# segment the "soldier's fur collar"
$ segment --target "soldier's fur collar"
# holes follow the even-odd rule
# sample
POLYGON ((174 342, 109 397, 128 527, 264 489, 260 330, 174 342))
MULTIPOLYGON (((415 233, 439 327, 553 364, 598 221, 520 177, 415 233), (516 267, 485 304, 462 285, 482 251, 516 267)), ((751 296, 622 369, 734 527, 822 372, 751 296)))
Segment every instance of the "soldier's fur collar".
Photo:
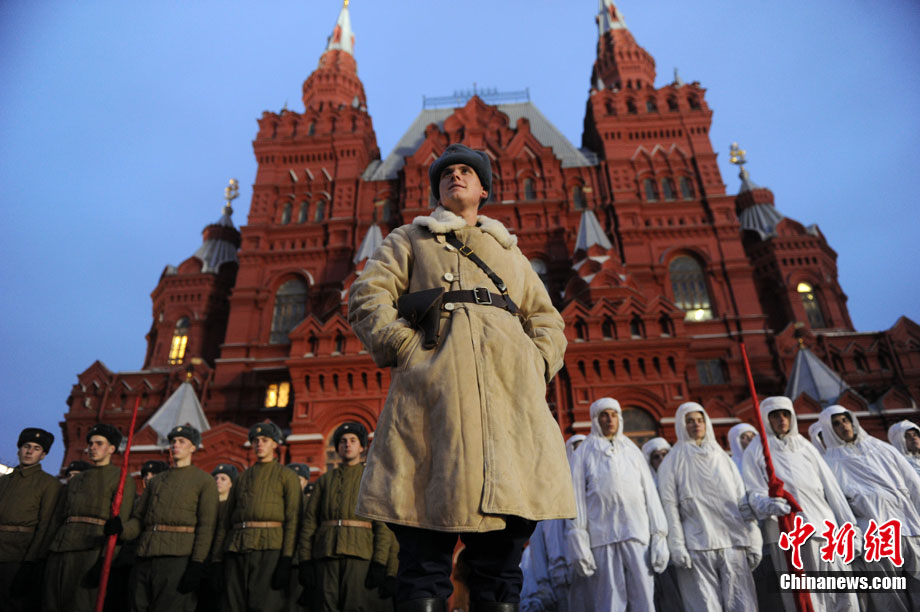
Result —
MULTIPOLYGON (((429 216, 420 216, 415 218, 412 223, 426 228, 434 234, 444 234, 464 228, 468 225, 463 218, 440 206, 429 216)), ((477 215, 477 226, 484 232, 492 236, 504 249, 510 249, 517 245, 517 237, 511 234, 500 221, 481 215, 477 215)))

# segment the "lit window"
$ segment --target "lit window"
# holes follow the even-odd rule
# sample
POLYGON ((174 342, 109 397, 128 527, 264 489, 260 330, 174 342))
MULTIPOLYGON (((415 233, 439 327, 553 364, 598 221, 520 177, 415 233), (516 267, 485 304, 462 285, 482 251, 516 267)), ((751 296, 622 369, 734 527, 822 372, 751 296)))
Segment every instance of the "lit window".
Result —
POLYGON ((289 342, 288 333, 296 327, 304 318, 306 311, 307 285, 302 279, 295 279, 286 282, 280 287, 276 295, 272 320, 270 336, 270 342, 274 344, 281 344, 289 342))
POLYGON ((686 312, 685 321, 703 321, 712 319, 713 314, 703 271, 699 263, 690 256, 678 256, 669 264, 669 275, 676 305, 686 312))
POLYGON ((168 359, 168 363, 172 365, 181 364, 183 360, 187 346, 188 338, 188 333, 190 325, 188 318, 184 317, 177 322, 172 339, 168 359))
POLYGON ((269 384, 266 390, 264 408, 284 408, 288 406, 290 399, 290 383, 287 382, 269 384))
POLYGON ((800 282, 797 286, 797 291, 801 298, 807 317, 812 328, 822 328, 826 327, 824 318, 822 313, 816 296, 811 285, 805 282, 800 282))

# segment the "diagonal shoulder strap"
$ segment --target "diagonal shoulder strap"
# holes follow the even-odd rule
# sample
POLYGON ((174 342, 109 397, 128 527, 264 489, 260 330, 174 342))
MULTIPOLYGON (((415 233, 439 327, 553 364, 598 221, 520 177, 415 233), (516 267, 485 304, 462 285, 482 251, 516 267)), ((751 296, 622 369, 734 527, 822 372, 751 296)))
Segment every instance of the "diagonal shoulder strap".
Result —
POLYGON ((504 282, 473 250, 464 243, 453 233, 445 234, 445 239, 449 244, 457 249, 461 254, 469 259, 481 269, 490 279, 499 290, 506 303, 506 308, 511 314, 521 317, 520 310, 507 293, 507 288, 504 282))

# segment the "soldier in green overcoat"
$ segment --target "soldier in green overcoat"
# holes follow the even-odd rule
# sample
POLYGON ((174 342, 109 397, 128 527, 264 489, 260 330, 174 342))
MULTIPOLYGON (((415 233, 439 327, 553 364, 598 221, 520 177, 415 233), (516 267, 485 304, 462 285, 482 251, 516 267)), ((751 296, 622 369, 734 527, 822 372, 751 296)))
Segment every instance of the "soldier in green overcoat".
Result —
POLYGON ((214 537, 218 506, 218 495, 211 476, 191 463, 192 455, 200 444, 201 436, 198 430, 188 425, 179 425, 167 434, 173 466, 150 479, 129 520, 123 526, 118 516, 107 521, 105 533, 119 533, 126 540, 137 540, 137 557, 130 579, 130 602, 132 612, 190 612, 195 609, 198 589, 204 574, 206 561, 214 537))
MULTIPOLYGON (((96 424, 87 432, 88 454, 94 467, 75 476, 68 484, 58 504, 49 532, 51 538, 45 574, 43 612, 92 612, 95 607, 105 541, 103 527, 111 515, 112 505, 122 471, 110 462, 123 438, 118 429, 109 424, 96 424)), ((126 478, 119 514, 124 521, 130 516, 135 497, 134 479, 126 478)))
POLYGON ((218 527, 215 561, 224 563, 225 590, 224 609, 230 612, 253 610, 270 612, 283 610, 290 577, 300 515, 302 493, 297 475, 276 461, 276 451, 284 440, 280 427, 270 422, 256 424, 250 428, 249 439, 256 457, 256 463, 241 474, 232 488, 227 503, 227 517, 218 527))
POLYGON ((54 435, 40 428, 25 428, 18 438, 18 464, 11 473, 0 477, 0 601, 5 602, 3 608, 15 612, 37 609, 40 605, 40 591, 43 563, 42 545, 55 508, 61 486, 56 478, 42 470, 40 463, 45 457, 53 444, 54 435))
POLYGON ((355 514, 358 491, 364 468, 361 457, 367 445, 367 432, 363 425, 354 422, 341 425, 333 434, 333 442, 342 461, 340 465, 319 477, 305 509, 298 547, 301 583, 311 598, 313 612, 375 612, 393 606, 382 600, 378 591, 386 585, 388 563, 394 537, 383 523, 358 519, 355 514))

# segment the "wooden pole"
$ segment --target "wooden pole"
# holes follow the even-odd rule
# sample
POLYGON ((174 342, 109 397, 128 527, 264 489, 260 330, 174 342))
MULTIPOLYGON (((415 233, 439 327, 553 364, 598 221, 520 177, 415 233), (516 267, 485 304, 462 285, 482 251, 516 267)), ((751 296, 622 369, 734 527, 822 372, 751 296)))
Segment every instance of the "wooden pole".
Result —
MULTIPOLYGON (((125 481, 127 476, 129 459, 141 396, 138 394, 135 401, 130 428, 128 434, 127 442, 124 454, 120 478, 112 504, 110 516, 118 516, 123 497, 125 481)), ((107 537, 105 548, 103 566, 102 566, 96 603, 95 612, 103 612, 110 569, 118 536, 113 534, 107 537)))
MULTIPOLYGON (((784 483, 776 475, 769 446, 767 440, 766 432, 753 379, 745 344, 742 339, 740 344, 747 380, 753 403, 757 426, 762 446, 768 483, 768 494, 772 497, 780 497, 786 499, 791 508, 790 512, 778 518, 782 532, 791 532, 794 528, 794 513, 803 511, 792 494, 784 490, 784 483)), ((796 608, 800 612, 813 612, 809 591, 797 591, 795 595, 796 608)), ((791 550, 785 550, 785 558, 788 571, 800 573, 791 563, 791 550)))

